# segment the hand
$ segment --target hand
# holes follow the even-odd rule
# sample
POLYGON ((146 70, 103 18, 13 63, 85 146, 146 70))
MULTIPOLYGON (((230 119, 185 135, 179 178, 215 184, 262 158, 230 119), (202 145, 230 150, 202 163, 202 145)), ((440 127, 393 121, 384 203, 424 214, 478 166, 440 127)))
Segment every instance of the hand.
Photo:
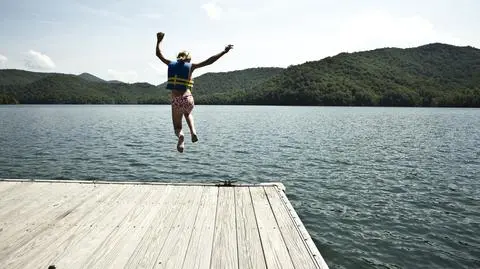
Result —
POLYGON ((231 50, 233 47, 234 46, 230 44, 226 46, 224 51, 226 52, 230 52, 228 51, 231 50))
POLYGON ((158 32, 157 35, 157 42, 161 42, 163 39, 165 34, 162 32, 158 32))

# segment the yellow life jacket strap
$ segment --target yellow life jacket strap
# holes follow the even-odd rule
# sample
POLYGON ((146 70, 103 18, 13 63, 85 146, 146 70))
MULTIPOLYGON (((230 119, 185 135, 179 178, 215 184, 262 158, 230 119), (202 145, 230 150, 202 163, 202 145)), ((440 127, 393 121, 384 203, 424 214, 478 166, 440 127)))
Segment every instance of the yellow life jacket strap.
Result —
POLYGON ((193 80, 179 78, 175 76, 173 77, 169 77, 168 79, 168 83, 171 83, 175 85, 184 85, 188 87, 193 87, 194 82, 193 81, 193 80))

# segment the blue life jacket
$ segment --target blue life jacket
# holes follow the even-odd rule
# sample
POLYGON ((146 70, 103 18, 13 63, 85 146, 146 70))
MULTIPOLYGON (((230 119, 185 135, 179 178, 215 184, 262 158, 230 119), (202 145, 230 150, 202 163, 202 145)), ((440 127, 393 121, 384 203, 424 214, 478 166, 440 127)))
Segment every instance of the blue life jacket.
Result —
POLYGON ((168 79, 166 88, 172 90, 176 90, 185 91, 193 88, 193 81, 190 77, 190 72, 192 64, 190 63, 179 61, 172 61, 168 66, 168 79))

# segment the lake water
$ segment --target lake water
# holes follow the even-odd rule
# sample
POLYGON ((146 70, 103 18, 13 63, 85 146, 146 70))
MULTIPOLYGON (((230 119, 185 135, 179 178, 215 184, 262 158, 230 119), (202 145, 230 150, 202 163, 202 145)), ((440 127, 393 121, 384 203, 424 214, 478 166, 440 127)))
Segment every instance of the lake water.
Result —
POLYGON ((480 109, 315 107, 217 106, 197 106, 194 111, 199 138, 198 144, 187 143, 184 154, 177 153, 169 106, 132 106, 48 105, 20 106, 0 106, 0 178, 79 179, 186 181, 216 182, 226 180, 250 183, 281 181, 286 187, 286 192, 330 268, 480 268, 480 109))

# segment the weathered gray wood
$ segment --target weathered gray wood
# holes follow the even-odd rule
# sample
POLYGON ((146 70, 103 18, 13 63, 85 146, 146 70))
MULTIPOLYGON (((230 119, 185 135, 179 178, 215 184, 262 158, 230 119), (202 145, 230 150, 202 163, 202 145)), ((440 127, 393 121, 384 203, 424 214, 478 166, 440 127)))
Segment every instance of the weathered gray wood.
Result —
MULTIPOLYGON (((14 188, 9 188, 8 192, 4 193, 4 196, 0 196, 0 205, 4 210, 0 211, 0 221, 7 222, 18 217, 23 213, 26 212, 28 217, 31 218, 32 213, 27 210, 38 207, 44 207, 44 203, 48 203, 53 199, 59 199, 58 195, 54 194, 50 195, 51 189, 50 184, 44 184, 24 183, 26 186, 19 186, 23 183, 7 183, 2 185, 8 185, 14 188), (39 195, 43 195, 43 199, 38 199, 39 195)), ((57 187, 76 187, 69 184, 60 184, 62 185, 57 187)))
POLYGON ((172 186, 172 190, 158 214, 147 231, 127 263, 126 268, 154 268, 158 256, 163 248, 165 240, 172 224, 176 218, 183 199, 191 195, 195 188, 191 188, 184 186, 172 186))
POLYGON ((278 191, 279 195, 289 212, 293 221, 295 222, 300 233, 300 235, 308 247, 309 251, 315 260, 318 268, 323 269, 328 269, 328 266, 319 251, 309 234, 298 215, 290 202, 287 197, 284 191, 278 191))
POLYGON ((236 225, 238 240, 238 252, 239 268, 246 268, 257 269, 266 268, 265 259, 263 254, 263 250, 259 234, 249 188, 247 187, 239 187, 235 189, 236 203, 236 219, 237 225, 236 225))
POLYGON ((261 240, 262 242, 267 268, 284 268, 293 269, 294 267, 291 258, 284 242, 271 208, 271 206, 267 198, 263 187, 258 188, 250 188, 251 195, 261 240))
MULTIPOLYGON (((78 199, 77 195, 84 193, 83 187, 67 183, 58 183, 53 185, 52 183, 33 184, 27 189, 18 188, 13 195, 17 197, 5 202, 6 203, 1 202, 0 206, 2 209, 0 215, 0 222, 7 223, 13 222, 16 223, 41 223, 56 217, 51 211, 55 212, 55 209, 63 203, 71 204, 72 201, 78 199)), ((93 186, 83 186, 90 189, 93 186)))
POLYGON ((0 179, 0 213, 0 268, 39 268, 44 269, 53 263, 59 268, 181 268, 185 269, 236 268, 328 268, 282 189, 283 185, 269 184, 244 185, 229 187, 220 187, 210 184, 195 184, 191 186, 186 184, 148 183, 123 183, 105 182, 100 183, 61 181, 4 181, 0 179))
POLYGON ((38 185, 33 182, 1 182, 3 187, 2 195, 0 197, 0 204, 4 204, 7 200, 18 198, 18 194, 24 193, 31 187, 36 186, 38 185))
POLYGON ((215 225, 215 216, 217 207, 218 187, 206 187, 201 201, 195 224, 185 258, 185 260, 182 269, 194 269, 209 268, 210 264, 212 250, 214 229, 215 225))
MULTIPOLYGON (((49 195, 42 192, 38 192, 38 203, 44 206, 36 211, 29 211, 31 215, 21 214, 8 222, 3 222, 2 232, 0 234, 0 241, 3 248, 0 248, 0 266, 5 262, 12 262, 6 257, 14 258, 21 257, 27 254, 33 254, 29 249, 30 245, 36 246, 37 238, 42 234, 49 229, 54 228, 56 221, 73 210, 76 199, 84 196, 76 195, 75 191, 73 194, 62 193, 62 190, 68 190, 75 185, 55 184, 56 192, 49 195), (51 197, 54 201, 49 201, 51 197), (22 250, 26 248, 28 250, 22 250)), ((82 189, 77 187, 77 192, 82 189)), ((45 187, 44 184, 38 187, 45 187)))
POLYGON ((186 251, 190 240, 201 200, 204 187, 199 186, 194 188, 191 194, 183 199, 178 210, 178 214, 175 220, 172 224, 169 231, 162 250, 156 260, 154 268, 176 269, 181 268, 186 255, 186 251))
MULTIPOLYGON (((217 183, 199 182, 164 182, 143 180, 141 181, 123 181, 93 180, 95 181, 87 180, 67 180, 68 183, 84 184, 88 184, 105 185, 103 184, 112 185, 152 185, 156 186, 160 185, 181 186, 206 186, 215 187, 219 185, 217 183)), ((35 179, 36 180, 26 179, 1 179, 0 177, 0 182, 28 183, 64 183, 65 180, 35 179)), ((238 187, 258 187, 273 186, 285 190, 285 188, 282 183, 276 182, 269 182, 265 183, 237 183, 233 186, 238 187)))
POLYGON ((107 236, 117 230, 125 219, 125 217, 129 215, 139 201, 145 196, 145 192, 140 191, 135 185, 128 185, 126 188, 116 200, 108 206, 109 210, 95 219, 90 226, 80 230, 75 235, 77 238, 69 246, 65 251, 67 255, 60 255, 55 263, 60 268, 89 268, 85 266, 102 245, 107 236), (82 251, 82 255, 70 255, 69 253, 77 252, 75 251, 82 251))
POLYGON ((2 182, 4 183, 0 184, 0 204, 2 203, 3 199, 5 199, 9 193, 12 193, 17 187, 21 188, 26 186, 27 185, 22 182, 2 182))
MULTIPOLYGON (((84 192, 85 196, 79 196, 77 200, 71 204, 66 203, 62 203, 63 213, 56 218, 54 223, 47 223, 41 226, 43 229, 36 235, 35 239, 24 245, 15 252, 8 261, 8 268, 34 268, 39 265, 43 267, 52 264, 56 264, 64 257, 68 257, 73 258, 77 256, 84 257, 83 253, 76 248, 76 245, 86 234, 94 232, 93 228, 95 224, 109 213, 125 192, 127 185, 116 188, 97 187, 93 189, 89 188, 84 192)), ((69 265, 69 268, 74 268, 76 265, 69 265)))
POLYGON ((220 187, 219 191, 215 226, 214 239, 213 243, 211 264, 210 268, 215 269, 217 268, 222 269, 234 269, 238 268, 238 263, 237 246, 235 208, 234 188, 228 187, 220 187))
POLYGON ((162 204, 171 190, 171 187, 165 185, 154 188, 147 186, 142 187, 148 189, 148 192, 142 200, 137 203, 135 210, 128 214, 126 218, 122 224, 105 238, 101 245, 90 258, 84 268, 100 268, 104 269, 127 268, 126 264, 145 233, 151 226, 154 219, 159 213, 162 204))
POLYGON ((276 220, 285 243, 293 263, 296 269, 305 269, 316 268, 317 266, 306 244, 301 236, 297 226, 289 214, 284 204, 279 195, 279 190, 272 188, 265 188, 266 193, 276 220))

